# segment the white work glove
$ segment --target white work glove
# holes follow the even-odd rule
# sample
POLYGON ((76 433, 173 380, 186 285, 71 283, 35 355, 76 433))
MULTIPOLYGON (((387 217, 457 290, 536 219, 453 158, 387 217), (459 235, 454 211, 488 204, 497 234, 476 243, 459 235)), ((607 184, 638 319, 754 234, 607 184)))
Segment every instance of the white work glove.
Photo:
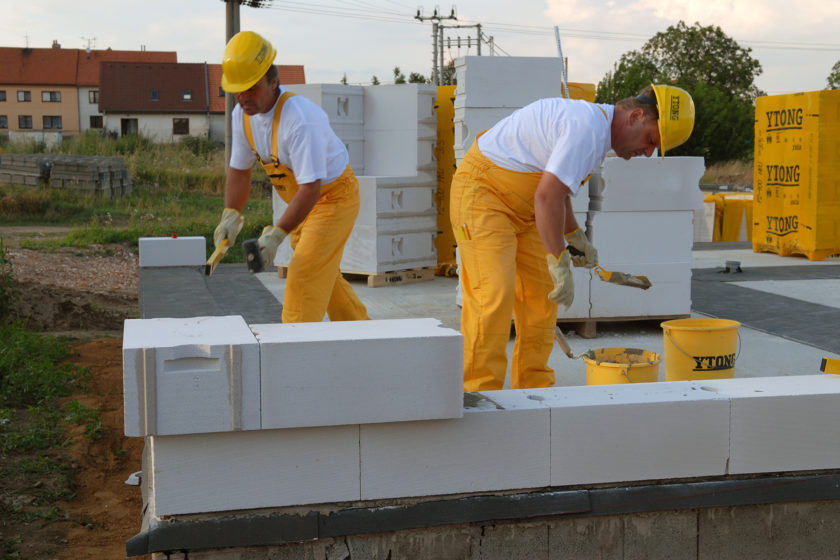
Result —
POLYGON ((238 234, 242 228, 244 219, 239 212, 232 208, 224 208, 219 225, 215 229, 213 238, 215 247, 218 248, 223 239, 227 239, 229 247, 232 247, 238 234))
POLYGON ((283 229, 272 226, 265 226, 258 240, 258 244, 264 268, 273 265, 277 249, 288 234, 283 229))
POLYGON ((564 250, 558 259, 552 254, 547 255, 548 270, 554 283, 554 288, 548 295, 548 299, 559 305, 563 305, 566 311, 571 305, 574 298, 574 285, 570 262, 571 262, 570 255, 568 250, 564 250))
POLYGON ((596 249, 581 228, 578 228, 564 236, 570 247, 574 248, 583 255, 571 255, 572 263, 577 267, 581 267, 592 268, 598 264, 598 257, 596 249))

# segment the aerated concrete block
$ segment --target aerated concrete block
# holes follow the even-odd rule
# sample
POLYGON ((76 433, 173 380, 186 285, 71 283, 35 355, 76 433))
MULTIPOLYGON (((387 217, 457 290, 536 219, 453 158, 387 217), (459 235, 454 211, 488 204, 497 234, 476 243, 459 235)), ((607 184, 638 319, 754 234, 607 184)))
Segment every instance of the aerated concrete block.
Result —
POLYGON ((217 317, 130 319, 125 321, 123 341, 124 410, 125 434, 131 436, 166 435, 260 429, 260 353, 257 341, 242 317, 238 316, 217 317))
POLYGON ((401 319, 395 320, 334 322, 288 324, 259 324, 250 326, 260 343, 261 357, 262 425, 264 429, 406 421, 462 417, 463 413, 462 400, 462 338, 459 332, 441 326, 437 319, 401 319))
POLYGON ((551 388, 528 391, 534 396, 543 397, 542 404, 551 408, 551 486, 721 475, 725 474, 729 452, 729 399, 687 382, 670 382, 551 388))
POLYGON ((159 516, 242 510, 310 504, 354 501, 360 498, 359 426, 336 427, 281 430, 263 430, 247 432, 154 437, 146 440, 151 449, 152 465, 143 475, 152 477, 150 488, 150 514, 159 516))
POLYGON ((599 263, 608 270, 618 270, 624 272, 621 266, 648 263, 690 262, 693 243, 693 211, 689 210, 673 211, 594 212, 591 217, 594 244, 598 251, 599 263))
POLYGON ((515 489, 547 486, 549 478, 549 410, 540 401, 531 399, 522 391, 489 391, 464 394, 464 416, 460 419, 405 423, 372 424, 360 426, 362 499, 374 499, 515 489))
POLYGON ((594 272, 589 286, 591 303, 590 316, 599 318, 616 317, 636 317, 674 315, 689 315, 691 311, 691 262, 674 262, 670 263, 635 263, 613 267, 609 265, 613 271, 618 271, 637 276, 646 276, 652 284, 647 290, 604 282, 594 272))
POLYGON ((703 195, 698 185, 705 170, 703 157, 635 157, 627 160, 617 157, 607 157, 594 180, 590 180, 591 198, 600 202, 596 209, 605 212, 694 210, 702 207, 703 195))
POLYGON ((168 267, 201 266, 205 265, 207 260, 206 249, 206 241, 204 237, 194 236, 182 237, 172 236, 168 237, 139 237, 139 267, 168 267))
POLYGON ((563 61, 558 57, 510 57, 468 56, 455 59, 455 65, 457 82, 454 105, 456 109, 463 107, 522 107, 541 98, 558 97, 562 96, 563 61))
POLYGON ((840 375, 819 375, 711 380, 697 383, 723 397, 730 398, 732 405, 732 425, 730 474, 831 469, 837 468, 840 462, 840 375))

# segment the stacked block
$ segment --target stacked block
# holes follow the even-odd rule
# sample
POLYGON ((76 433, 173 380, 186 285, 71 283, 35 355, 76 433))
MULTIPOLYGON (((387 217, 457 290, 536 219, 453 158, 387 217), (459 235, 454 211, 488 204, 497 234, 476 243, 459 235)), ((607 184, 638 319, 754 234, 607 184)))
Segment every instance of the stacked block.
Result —
POLYGON ((442 327, 437 319, 405 319, 401 320, 283 324, 260 324, 251 326, 261 347, 260 364, 262 423, 263 429, 358 424, 462 417, 462 384, 461 335, 454 330, 442 327))
POLYGON ((703 208, 703 198, 698 183, 704 172, 704 159, 695 157, 633 158, 627 160, 608 156, 599 172, 592 177, 589 182, 591 236, 599 254, 599 263, 607 270, 647 276, 653 285, 650 289, 643 291, 602 281, 593 275, 590 285, 590 318, 606 318, 687 315, 690 311, 691 251, 694 239, 695 213, 703 208))
POLYGON ((93 195, 120 198, 131 193, 132 187, 131 177, 121 157, 81 156, 62 154, 0 154, 0 182, 34 186, 45 185, 57 189, 70 189, 93 195))
POLYGON ((840 140, 840 90, 824 90, 811 92, 756 98, 754 207, 752 229, 753 249, 757 252, 772 252, 783 256, 804 255, 810 260, 820 260, 840 252, 840 140))
MULTIPOLYGON (((330 123, 351 151, 351 164, 359 180, 360 196, 360 213, 345 247, 341 265, 342 271, 363 274, 372 274, 437 266, 435 239, 438 231, 438 219, 435 201, 437 170, 434 149, 437 136, 437 117, 435 113, 436 87, 422 84, 347 86, 304 85, 289 88, 320 104, 330 116, 330 123), (353 159, 351 138, 363 134, 363 156, 361 162, 353 159)), ((287 242, 278 250, 274 265, 288 266, 293 251, 287 242)), ((276 194, 273 198, 274 221, 278 220, 288 206, 276 194)))
POLYGON ((338 84, 294 84, 285 87, 296 94, 306 97, 322 108, 327 114, 331 128, 345 145, 348 151, 351 166, 357 175, 365 173, 365 159, 364 152, 365 144, 364 121, 364 87, 338 84))
POLYGON ((187 434, 260 429, 260 382, 259 349, 256 340, 241 316, 173 319, 130 319, 125 321, 123 344, 125 433, 129 436, 187 434))

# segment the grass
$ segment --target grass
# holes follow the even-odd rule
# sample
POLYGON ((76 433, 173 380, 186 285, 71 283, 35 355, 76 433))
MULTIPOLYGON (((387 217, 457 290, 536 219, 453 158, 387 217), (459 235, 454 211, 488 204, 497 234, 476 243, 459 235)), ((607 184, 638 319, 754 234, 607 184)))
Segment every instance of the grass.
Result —
MULTIPOLYGON (((77 137, 66 141, 56 150, 61 153, 122 157, 133 181, 132 193, 120 200, 43 187, 0 185, 0 221, 7 225, 48 225, 69 227, 73 229, 62 239, 23 242, 21 247, 48 251, 63 247, 85 248, 97 245, 126 244, 136 248, 140 237, 185 236, 201 236, 208 240, 207 249, 208 256, 213 251, 212 236, 222 211, 225 174, 223 149, 206 140, 188 139, 176 144, 154 144, 138 135, 114 139, 105 138, 91 130, 77 137)), ((271 188, 263 169, 256 165, 253 171, 251 196, 243 212, 246 221, 239 240, 258 237, 263 227, 272 222, 271 188)), ((37 149, 35 145, 10 143, 2 149, 9 153, 23 153, 37 149)), ((237 244, 228 254, 226 262, 245 262, 241 249, 237 244)))
POLYGON ((753 161, 746 161, 734 160, 714 164, 708 167, 700 181, 700 185, 717 184, 740 185, 747 185, 752 186, 753 182, 753 161))

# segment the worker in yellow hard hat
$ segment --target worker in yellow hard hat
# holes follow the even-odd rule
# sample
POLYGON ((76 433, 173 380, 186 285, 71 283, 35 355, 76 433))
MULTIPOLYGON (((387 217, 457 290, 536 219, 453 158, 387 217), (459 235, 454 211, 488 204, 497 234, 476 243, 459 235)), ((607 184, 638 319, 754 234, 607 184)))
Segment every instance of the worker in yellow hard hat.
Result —
POLYGON ((221 220, 214 233, 214 242, 217 248, 224 240, 232 246, 243 224, 241 213, 249 196, 253 163, 258 160, 265 169, 277 194, 289 205, 275 224, 265 226, 258 242, 264 266, 273 265, 278 247, 288 235, 294 252, 288 267, 281 320, 285 323, 322 321, 326 312, 332 321, 369 319, 365 308, 339 270, 345 244, 351 233, 360 205, 358 182, 350 166, 347 149, 331 128, 326 113, 318 106, 302 96, 295 96, 280 85, 277 68, 273 63, 277 52, 268 40, 251 31, 243 31, 232 37, 225 48, 222 65, 222 88, 235 96, 238 103, 232 114, 232 137, 231 156, 226 178, 224 204, 221 220))
POLYGON ((591 174, 597 170, 611 150, 621 157, 650 156, 658 148, 662 154, 687 141, 694 125, 694 104, 690 95, 676 86, 650 85, 639 94, 610 105, 561 98, 541 99, 516 111, 479 135, 459 165, 453 178, 450 195, 450 218, 459 249, 462 302, 461 327, 464 344, 464 391, 503 389, 507 367, 506 349, 513 315, 516 333, 511 366, 510 388, 550 387, 556 382, 553 370, 548 367, 559 304, 568 309, 575 297, 571 265, 593 267, 598 263, 597 251, 581 228, 573 215, 571 200, 591 174), (571 256, 566 244, 577 249, 578 256, 571 256))

